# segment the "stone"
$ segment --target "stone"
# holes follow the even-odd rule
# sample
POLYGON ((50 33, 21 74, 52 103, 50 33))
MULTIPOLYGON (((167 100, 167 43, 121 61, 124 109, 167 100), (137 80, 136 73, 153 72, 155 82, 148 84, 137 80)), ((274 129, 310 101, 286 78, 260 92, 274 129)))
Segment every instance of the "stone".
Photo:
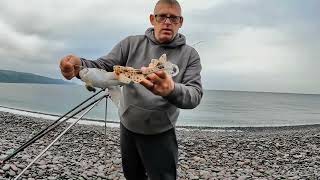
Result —
MULTIPOLYGON (((178 179, 244 179, 307 179, 320 177, 318 170, 320 167, 319 158, 320 154, 319 139, 319 135, 313 136, 320 133, 320 128, 309 126, 307 130, 303 128, 294 129, 296 128, 282 130, 281 128, 272 129, 268 129, 261 131, 245 131, 231 132, 217 131, 213 132, 205 131, 187 131, 177 130, 177 136, 179 148, 178 171, 178 179)), ((71 132, 65 135, 64 142, 52 149, 43 157, 41 161, 30 168, 24 175, 25 179, 31 180, 40 179, 70 179, 75 178, 83 180, 90 179, 105 179, 126 180, 123 176, 121 165, 121 156, 119 142, 119 128, 113 128, 108 129, 108 146, 104 147, 104 140, 102 135, 104 131, 102 127, 88 126, 77 125, 78 127, 71 130, 71 132), (105 149, 107 152, 107 159, 105 156, 105 149)), ((6 152, 11 149, 15 149, 22 141, 22 139, 12 138, 19 132, 22 138, 27 137, 32 126, 32 131, 41 127, 44 123, 37 120, 21 118, 22 120, 18 123, 13 120, 18 116, 11 115, 9 120, 4 121, 0 121, 0 131, 6 130, 6 135, 0 134, 0 158, 6 156, 6 152)), ((14 172, 16 176, 20 170, 25 168, 29 162, 33 160, 33 157, 39 153, 39 144, 32 145, 10 162, 9 167, 4 164, 0 168, 0 180, 11 179, 14 172)), ((43 143, 49 143, 49 137, 43 137, 43 143)), ((3 118, 1 111, 0 113, 0 119, 3 118)))
POLYGON ((6 158, 8 156, 4 155, 1 155, 0 158, 0 160, 2 160, 6 158))
POLYGON ((189 178, 192 180, 198 180, 200 178, 197 176, 192 174, 188 174, 191 176, 189 178))
POLYGON ((4 171, 8 171, 10 169, 10 165, 8 164, 7 164, 3 166, 2 169, 4 171))
POLYGON ((208 179, 210 178, 211 174, 209 171, 201 170, 200 169, 200 173, 199 173, 201 178, 208 179))
POLYGON ((11 169, 8 173, 11 177, 15 176, 17 174, 12 170, 11 169))
POLYGON ((10 165, 10 166, 13 171, 17 172, 18 170, 17 166, 13 164, 10 165))
POLYGON ((122 160, 119 158, 116 159, 112 162, 115 164, 120 164, 122 160))

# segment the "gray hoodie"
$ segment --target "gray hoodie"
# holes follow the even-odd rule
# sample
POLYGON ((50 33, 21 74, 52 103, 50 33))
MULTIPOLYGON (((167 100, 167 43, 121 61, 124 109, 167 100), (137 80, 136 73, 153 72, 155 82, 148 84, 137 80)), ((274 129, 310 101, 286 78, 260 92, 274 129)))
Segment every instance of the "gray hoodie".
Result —
POLYGON ((156 41, 153 28, 149 28, 144 35, 130 36, 118 43, 109 54, 94 61, 88 60, 81 58, 83 66, 104 69, 108 71, 113 71, 113 66, 116 65, 128 66, 139 69, 143 66, 147 67, 152 59, 158 59, 164 52, 167 56, 167 60, 178 66, 180 71, 178 75, 174 77, 175 87, 172 93, 165 97, 155 95, 143 86, 139 84, 131 84, 123 86, 123 95, 120 102, 119 115, 121 123, 128 129, 136 133, 145 134, 155 134, 160 133, 175 127, 176 122, 179 114, 179 108, 184 109, 190 109, 194 108, 199 104, 203 94, 200 73, 201 69, 200 58, 195 49, 187 45, 185 36, 178 33, 172 42, 165 44, 161 44, 156 41))

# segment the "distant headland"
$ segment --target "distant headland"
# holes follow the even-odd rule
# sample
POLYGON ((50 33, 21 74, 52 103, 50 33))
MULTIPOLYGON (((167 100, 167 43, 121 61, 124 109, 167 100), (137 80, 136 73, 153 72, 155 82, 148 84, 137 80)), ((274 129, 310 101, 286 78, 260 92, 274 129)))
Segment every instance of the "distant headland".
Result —
POLYGON ((0 83, 25 83, 44 84, 73 84, 60 79, 56 79, 38 75, 30 73, 20 72, 8 70, 0 70, 0 83))

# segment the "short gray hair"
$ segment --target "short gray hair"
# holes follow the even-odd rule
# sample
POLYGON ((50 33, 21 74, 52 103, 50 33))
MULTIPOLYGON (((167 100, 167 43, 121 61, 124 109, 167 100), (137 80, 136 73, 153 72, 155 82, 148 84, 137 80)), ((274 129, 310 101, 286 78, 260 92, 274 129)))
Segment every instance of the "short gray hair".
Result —
POLYGON ((174 6, 177 6, 181 11, 181 7, 178 1, 176 0, 159 0, 156 4, 154 9, 154 13, 155 13, 157 6, 161 4, 166 4, 174 6))

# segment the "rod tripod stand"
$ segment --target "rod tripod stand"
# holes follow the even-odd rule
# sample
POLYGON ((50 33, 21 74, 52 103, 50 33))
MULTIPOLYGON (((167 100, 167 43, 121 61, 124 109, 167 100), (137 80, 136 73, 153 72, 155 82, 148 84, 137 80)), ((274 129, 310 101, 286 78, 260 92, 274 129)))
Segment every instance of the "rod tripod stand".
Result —
POLYGON ((14 180, 16 180, 20 178, 26 170, 32 166, 38 159, 40 159, 43 154, 57 141, 73 127, 82 118, 100 102, 104 99, 106 99, 105 118, 105 135, 106 137, 106 133, 107 111, 107 105, 108 101, 107 101, 110 96, 108 91, 106 90, 108 89, 102 89, 97 92, 88 98, 59 118, 43 129, 29 140, 22 145, 0 162, 1 167, 6 161, 7 161, 14 157, 17 154, 22 151, 26 148, 45 135, 56 128, 63 123, 74 117, 80 113, 83 112, 80 116, 65 129, 61 134, 57 135, 55 139, 43 150, 42 150, 40 154, 32 160, 25 169, 23 169, 20 173, 14 180), (83 105, 101 93, 101 92, 105 92, 105 94, 103 95, 81 108, 81 107, 83 105), (76 110, 78 111, 75 112, 69 116, 67 116, 67 115, 76 110), (79 108, 80 108, 82 109, 77 110, 79 108))

